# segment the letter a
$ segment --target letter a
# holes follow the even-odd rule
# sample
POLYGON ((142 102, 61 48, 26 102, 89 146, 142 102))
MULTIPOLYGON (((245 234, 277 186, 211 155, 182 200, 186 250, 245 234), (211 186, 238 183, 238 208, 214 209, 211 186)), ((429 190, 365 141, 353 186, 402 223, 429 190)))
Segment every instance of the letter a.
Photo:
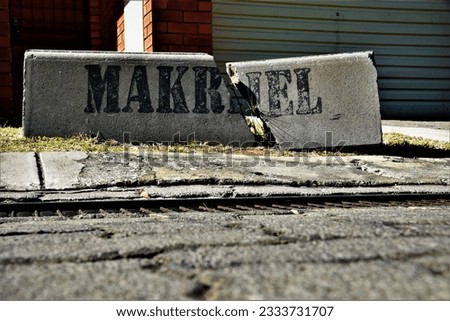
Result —
POLYGON ((151 105, 150 93, 148 83, 146 68, 145 66, 136 66, 133 73, 129 91, 126 107, 121 110, 124 112, 132 112, 132 107, 131 109, 130 103, 135 101, 139 102, 139 106, 138 113, 150 113, 154 111, 151 105), (136 88, 137 95, 132 95, 136 88))

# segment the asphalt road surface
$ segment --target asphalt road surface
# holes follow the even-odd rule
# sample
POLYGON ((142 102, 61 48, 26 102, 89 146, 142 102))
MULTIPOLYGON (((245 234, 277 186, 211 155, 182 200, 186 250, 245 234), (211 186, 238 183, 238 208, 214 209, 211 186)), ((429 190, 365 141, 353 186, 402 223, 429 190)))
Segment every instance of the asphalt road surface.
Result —
POLYGON ((69 219, 56 217, 38 218, 0 218, 0 300, 177 300, 181 299, 236 300, 450 300, 450 223, 449 208, 442 206, 424 207, 392 207, 336 209, 309 209, 304 212, 284 210, 207 213, 197 212, 149 214, 98 213, 86 214, 69 219))

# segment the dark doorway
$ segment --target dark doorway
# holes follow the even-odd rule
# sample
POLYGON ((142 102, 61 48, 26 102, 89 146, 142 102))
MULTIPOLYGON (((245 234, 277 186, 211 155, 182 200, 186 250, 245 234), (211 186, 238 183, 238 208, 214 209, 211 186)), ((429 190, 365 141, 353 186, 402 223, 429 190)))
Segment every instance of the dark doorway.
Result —
POLYGON ((10 3, 12 67, 13 85, 13 96, 14 114, 16 121, 20 121, 22 106, 23 60, 25 51, 29 49, 59 49, 84 50, 90 48, 89 11, 89 2, 86 0, 11 0, 10 3))

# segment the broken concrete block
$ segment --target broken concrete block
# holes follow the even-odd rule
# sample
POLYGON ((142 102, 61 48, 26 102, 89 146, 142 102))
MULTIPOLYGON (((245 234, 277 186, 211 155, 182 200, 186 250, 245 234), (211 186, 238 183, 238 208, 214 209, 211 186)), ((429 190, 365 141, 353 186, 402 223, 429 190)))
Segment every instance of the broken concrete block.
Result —
POLYGON ((193 140, 215 142, 226 144, 233 142, 243 143, 253 139, 239 111, 230 106, 229 94, 212 56, 205 54, 162 53, 138 54, 107 52, 44 51, 34 50, 25 53, 25 72, 23 126, 25 136, 64 136, 82 133, 97 135, 104 138, 122 141, 124 135, 132 141, 149 142, 168 142, 193 140))
POLYGON ((380 144, 382 140, 380 108, 377 81, 377 73, 372 58, 373 52, 359 52, 354 53, 326 55, 298 58, 293 58, 227 63, 227 71, 239 92, 248 102, 253 112, 251 116, 260 118, 265 125, 265 140, 271 140, 285 147, 300 149, 319 147, 347 146, 380 144))

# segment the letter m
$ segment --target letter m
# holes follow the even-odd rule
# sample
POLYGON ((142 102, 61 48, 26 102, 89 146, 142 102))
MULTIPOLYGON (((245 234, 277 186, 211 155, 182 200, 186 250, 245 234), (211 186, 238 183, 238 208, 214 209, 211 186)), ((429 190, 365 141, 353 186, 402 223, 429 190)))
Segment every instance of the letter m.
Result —
POLYGON ((88 72, 88 86, 87 105, 84 111, 87 113, 101 112, 103 98, 106 90, 106 106, 103 112, 110 113, 120 113, 119 102, 119 72, 121 68, 120 66, 107 66, 104 76, 102 78, 100 65, 86 65, 85 67, 88 72))

